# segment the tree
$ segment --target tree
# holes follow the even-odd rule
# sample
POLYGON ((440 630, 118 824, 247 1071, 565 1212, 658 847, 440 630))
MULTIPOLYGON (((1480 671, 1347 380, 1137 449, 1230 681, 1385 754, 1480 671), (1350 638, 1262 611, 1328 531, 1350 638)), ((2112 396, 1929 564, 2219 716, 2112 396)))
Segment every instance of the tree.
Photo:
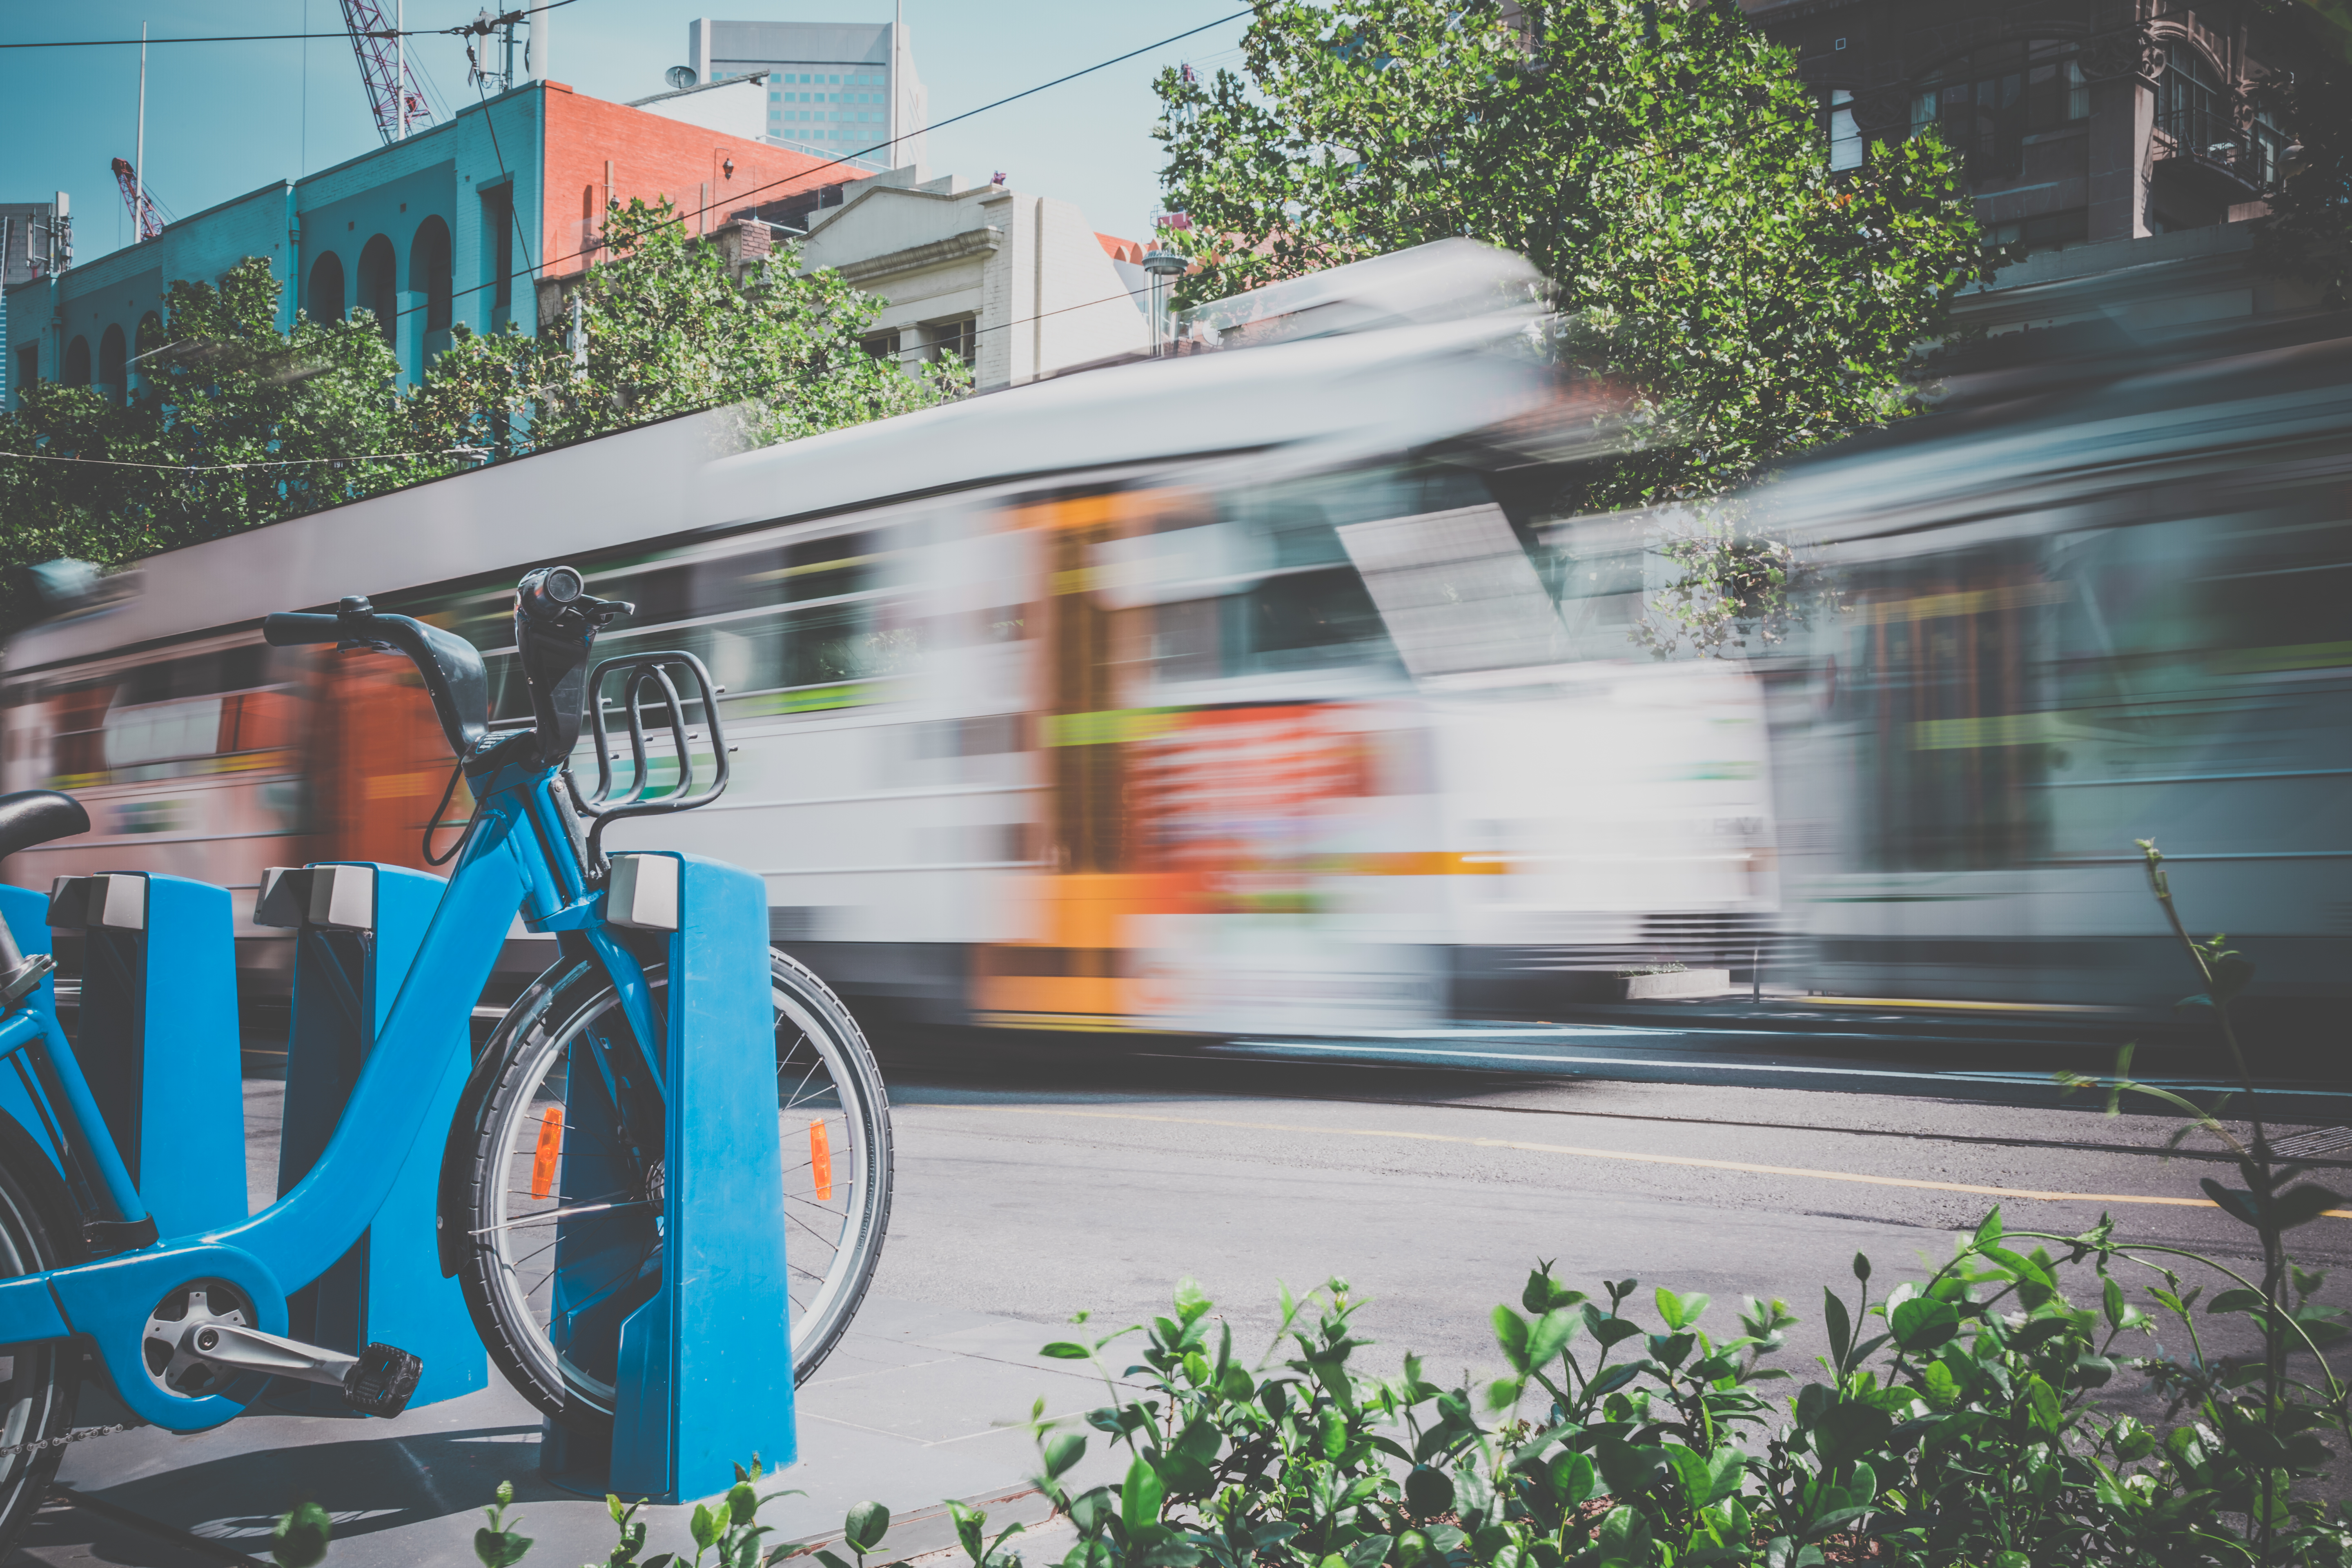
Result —
POLYGON ((577 287, 587 349, 574 356, 568 313, 533 336, 457 332, 415 388, 403 389, 397 360, 368 311, 324 323, 299 314, 290 332, 276 327, 280 286, 263 259, 247 258, 214 285, 175 281, 168 290, 163 351, 142 362, 145 384, 124 405, 89 388, 45 384, 27 389, 0 427, 0 625, 19 626, 39 612, 22 568, 65 555, 106 566, 494 460, 678 414, 736 403, 745 406, 744 435, 753 445, 788 439, 930 405, 963 390, 970 377, 961 363, 924 364, 909 374, 859 345, 882 305, 829 272, 803 276, 789 247, 737 277, 710 243, 690 234, 671 207, 634 202, 611 215, 606 237, 612 258, 593 265, 577 287))
POLYGON ((2307 37, 2312 47, 2296 51, 2294 69, 2260 83, 2252 94, 2255 110, 2268 112, 2294 137, 2302 154, 2284 179, 2263 194, 2270 212, 2253 224, 2256 260, 2265 270, 2317 285, 2325 306, 2339 310, 2352 303, 2352 9, 2337 4, 2336 17, 2316 20, 2299 5, 2273 2, 2263 12, 2286 26, 2288 37, 2307 37))
POLYGON ((1861 170, 1833 174, 1811 97, 1796 80, 1793 58, 1749 27, 1731 0, 1533 0, 1507 16, 1502 0, 1270 0, 1244 37, 1246 81, 1228 70, 1204 84, 1171 70, 1160 78, 1167 198, 1192 225, 1170 237, 1203 262, 1179 290, 1186 303, 1453 235, 1482 239, 1525 254, 1552 282, 1554 306, 1574 320, 1563 350, 1577 366, 1626 384, 1675 439, 1620 465, 1591 500, 1610 505, 1716 493, 1776 455, 1886 418, 1909 404, 1901 372, 1984 258, 1954 157, 1932 136, 1874 148, 1861 170))
POLYGON ((859 341, 881 310, 881 301, 852 288, 835 272, 801 275, 796 247, 786 247, 736 278, 717 247, 689 233, 667 200, 651 206, 635 198, 608 214, 604 242, 612 257, 593 264, 573 290, 584 347, 572 342, 569 311, 544 324, 538 337, 458 332, 412 403, 417 446, 478 446, 502 455, 592 437, 671 415, 730 404, 745 405, 747 436, 756 444, 790 439, 931 405, 969 386, 965 367, 952 362, 915 366, 912 374, 866 352, 859 341))
MULTIPOLYGON (((1955 156, 1933 135, 1872 147, 1860 169, 1832 172, 1814 100, 1797 79, 1792 58, 1748 26, 1733 0, 1267 0, 1244 38, 1244 70, 1203 82, 1172 70, 1159 79, 1166 199, 1192 226, 1165 237, 1201 261, 1178 291, 1185 304, 1450 236, 1466 236, 1525 254, 1549 280, 1563 368, 1606 378, 1631 397, 1636 449, 1581 474, 1550 503, 1563 512, 1650 505, 1717 496, 1781 455, 1909 412, 1917 405, 1904 374, 1918 345, 1939 333, 1951 296, 1987 265, 1955 156)), ((1668 617, 1700 646, 1721 647, 1759 605, 1787 607, 1786 584, 1732 518, 1719 511, 1685 540, 1686 578, 1668 617)))
MULTIPOLYGON (((175 280, 167 289, 162 338, 139 363, 142 385, 124 402, 89 388, 45 382, 22 390, 17 409, 0 420, 0 564, 15 569, 66 555, 108 565, 392 488, 427 469, 421 458, 380 459, 379 454, 409 452, 395 358, 367 311, 331 323, 299 316, 290 332, 277 328, 279 286, 264 259, 247 258, 213 284, 175 280)), ((18 625, 34 610, 16 570, 0 588, 0 617, 18 625)))

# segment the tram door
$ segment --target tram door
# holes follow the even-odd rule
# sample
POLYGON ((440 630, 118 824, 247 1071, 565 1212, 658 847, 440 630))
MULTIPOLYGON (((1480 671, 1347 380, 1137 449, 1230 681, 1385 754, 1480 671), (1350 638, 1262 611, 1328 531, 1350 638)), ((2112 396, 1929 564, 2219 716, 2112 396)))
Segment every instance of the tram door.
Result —
MULTIPOLYGON (((328 652, 323 658, 316 702, 310 770, 320 859, 367 860, 426 869, 420 847, 425 824, 438 802, 453 763, 428 696, 410 668, 366 650, 328 652)), ((461 784, 447 818, 461 823, 472 808, 461 784)))

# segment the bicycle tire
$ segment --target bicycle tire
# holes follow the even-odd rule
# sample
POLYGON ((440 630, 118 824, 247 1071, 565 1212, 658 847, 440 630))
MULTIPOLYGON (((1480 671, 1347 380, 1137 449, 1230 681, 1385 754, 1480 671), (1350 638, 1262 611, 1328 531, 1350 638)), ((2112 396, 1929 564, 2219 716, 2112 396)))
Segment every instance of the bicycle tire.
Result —
MULTIPOLYGON (((601 968, 584 961, 549 970, 509 1011, 489 1040, 457 1119, 471 1132, 463 1152, 465 1177, 442 1221, 462 1238, 455 1258, 466 1300, 494 1366, 537 1408, 569 1427, 591 1435, 610 1431, 613 1394, 595 1354, 570 1355, 575 1313, 555 1321, 559 1275, 574 1286, 590 1270, 640 1247, 635 1273, 593 1299, 612 1327, 651 1289, 645 1268, 659 1253, 649 1226, 656 1197, 624 1199, 593 1217, 577 1217, 530 1257, 570 1244, 600 1262, 566 1264, 560 1250, 541 1279, 520 1253, 550 1233, 557 1209, 578 1216, 583 1204, 606 1200, 604 1189, 584 1194, 574 1182, 575 1165, 610 1181, 611 1149, 592 1143, 594 1110, 572 1102, 593 1092, 550 1088, 587 1031, 603 1020, 620 1022, 616 994, 601 968), (543 1185, 532 1164, 547 1129, 548 1106, 570 1107, 556 1125, 557 1156, 543 1185)), ((842 1112, 836 1135, 847 1138, 850 1169, 835 1185, 846 1193, 838 1206, 821 1184, 822 1205, 792 1190, 800 1171, 814 1176, 815 1137, 805 1165, 787 1158, 786 1190, 777 1200, 794 1222, 786 1254, 795 1282, 793 1334, 795 1382, 803 1382, 838 1342, 871 1281, 888 1225, 892 1150, 887 1094, 870 1049, 852 1016, 823 980, 787 954, 772 951, 772 980, 778 1006, 779 1115, 814 1108, 832 1128, 828 1093, 842 1112), (803 1255, 824 1238, 808 1209, 838 1217, 841 1238, 814 1286, 803 1255), (810 1088, 821 1065, 826 1082, 810 1088)), ((664 970, 646 971, 658 997, 667 994, 664 970)))
MULTIPOLYGON (((13 1116, 0 1111, 0 1277, 16 1277, 82 1261, 86 1256, 77 1207, 48 1156, 13 1116)), ((0 1378, 0 1448, 63 1436, 71 1426, 79 1378, 79 1359, 69 1342, 44 1342, 11 1347, 5 1378, 0 1378)), ((63 1455, 62 1447, 0 1458, 0 1558, 8 1557, 28 1521, 43 1504, 63 1455)))

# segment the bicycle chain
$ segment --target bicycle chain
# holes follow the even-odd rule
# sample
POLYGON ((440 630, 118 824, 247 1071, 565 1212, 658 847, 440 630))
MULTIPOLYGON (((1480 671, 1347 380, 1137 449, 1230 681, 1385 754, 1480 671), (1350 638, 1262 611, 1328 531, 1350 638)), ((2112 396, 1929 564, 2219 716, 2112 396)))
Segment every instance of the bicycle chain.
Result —
POLYGON ((59 1436, 0 1447, 0 1458, 11 1458, 23 1454, 61 1447, 88 1439, 131 1430, 144 1424, 136 1422, 108 1425, 75 1430, 59 1436))

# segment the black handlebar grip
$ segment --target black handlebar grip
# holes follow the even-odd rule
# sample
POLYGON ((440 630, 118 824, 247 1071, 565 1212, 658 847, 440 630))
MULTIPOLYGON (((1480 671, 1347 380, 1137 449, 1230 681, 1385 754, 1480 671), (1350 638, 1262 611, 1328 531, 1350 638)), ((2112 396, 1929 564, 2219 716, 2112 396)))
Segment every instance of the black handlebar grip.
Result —
POLYGON ((346 635, 340 618, 336 616, 301 613, 273 613, 265 617, 263 627, 264 640, 271 646, 281 647, 340 643, 346 635))
POLYGON ((582 598, 585 584, 578 572, 567 565, 534 570, 523 578, 518 587, 518 609, 533 621, 549 621, 560 617, 564 608, 582 598))

